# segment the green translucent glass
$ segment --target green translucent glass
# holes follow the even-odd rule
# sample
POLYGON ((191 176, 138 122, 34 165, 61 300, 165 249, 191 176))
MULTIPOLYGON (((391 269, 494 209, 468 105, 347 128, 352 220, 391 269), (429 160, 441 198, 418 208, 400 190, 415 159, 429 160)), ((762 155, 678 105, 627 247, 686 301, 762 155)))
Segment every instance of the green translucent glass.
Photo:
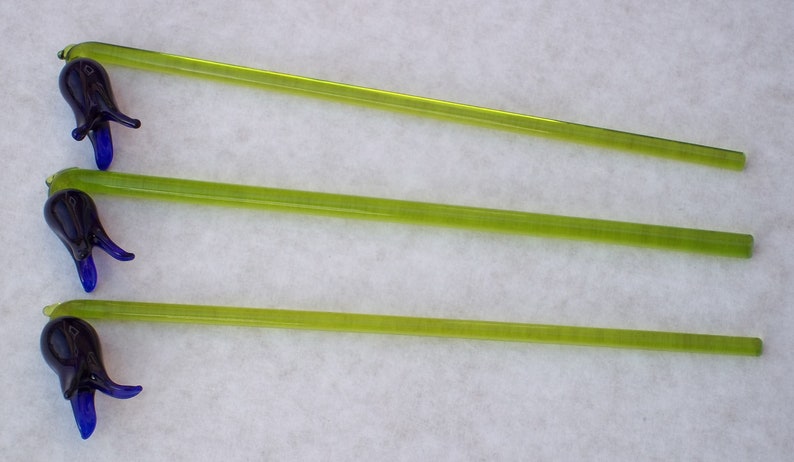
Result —
POLYGON ((89 58, 106 65, 117 65, 159 72, 202 77, 219 81, 232 82, 263 88, 282 90, 370 106, 432 116, 476 125, 544 136, 570 141, 629 151, 739 171, 744 167, 745 157, 742 152, 693 144, 532 116, 345 84, 174 55, 96 42, 86 42, 68 46, 57 55, 62 59, 89 58))
POLYGON ((345 218, 353 218, 539 236, 593 241, 737 257, 750 258, 754 241, 751 235, 734 233, 541 214, 346 195, 207 182, 112 172, 77 169, 66 169, 46 179, 51 194, 64 189, 78 189, 90 194, 102 194, 127 197, 176 201, 212 205, 243 207, 279 211, 286 211, 345 218))
POLYGON ((736 355, 759 356, 762 351, 762 342, 760 338, 618 329, 449 319, 277 309, 265 309, 97 300, 75 300, 48 306, 43 311, 49 317, 73 316, 85 319, 204 324, 331 331, 442 337, 504 341, 560 344, 736 355))

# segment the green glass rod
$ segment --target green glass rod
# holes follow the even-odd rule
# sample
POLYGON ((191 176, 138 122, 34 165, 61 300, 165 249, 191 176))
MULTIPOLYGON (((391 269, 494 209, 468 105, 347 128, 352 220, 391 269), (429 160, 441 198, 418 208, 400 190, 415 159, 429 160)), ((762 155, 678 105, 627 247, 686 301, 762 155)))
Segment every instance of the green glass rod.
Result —
POLYGON ((50 194, 66 189, 78 189, 86 193, 148 199, 157 199, 200 204, 240 207, 328 216, 446 227, 474 230, 572 239, 709 254, 723 256, 748 258, 752 255, 753 239, 751 235, 717 231, 703 230, 522 212, 377 198, 208 182, 122 173, 71 168, 58 172, 47 179, 50 194))
POLYGON ((217 306, 93 300, 74 300, 47 306, 43 313, 51 318, 72 316, 84 319, 220 325, 404 335, 575 345, 734 355, 759 356, 763 350, 760 338, 619 329, 499 322, 332 312, 228 307, 217 306))
POLYGON ((58 53, 58 57, 67 61, 78 58, 89 58, 106 65, 115 65, 157 72, 200 77, 217 81, 237 83, 255 87, 279 90, 368 106, 424 115, 491 128, 501 129, 639 153, 733 170, 743 170, 746 156, 741 152, 579 124, 428 98, 269 71, 158 52, 96 42, 85 42, 68 46, 58 53))

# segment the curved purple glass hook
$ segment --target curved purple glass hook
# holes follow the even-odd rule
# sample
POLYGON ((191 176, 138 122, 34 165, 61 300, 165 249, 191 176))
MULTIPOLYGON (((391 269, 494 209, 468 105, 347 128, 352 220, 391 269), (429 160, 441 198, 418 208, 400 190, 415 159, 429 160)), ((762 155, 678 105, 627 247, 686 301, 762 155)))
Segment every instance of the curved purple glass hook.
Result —
POLYGON ((43 329, 40 341, 42 355, 47 363, 59 377, 64 398, 70 401, 78 428, 83 439, 87 439, 94 431, 96 424, 96 414, 94 404, 95 389, 117 399, 127 399, 135 396, 143 390, 141 386, 120 385, 110 379, 104 367, 98 334, 90 324, 78 318, 72 317, 60 317, 50 321, 43 329))
POLYGON ((44 208, 45 220, 49 226, 69 250, 75 263, 83 287, 86 292, 90 292, 95 288, 97 281, 97 272, 92 256, 93 247, 98 246, 116 259, 122 261, 128 261, 134 259, 134 254, 124 251, 110 239, 99 220, 95 203, 85 192, 74 189, 66 189, 54 193, 46 202, 44 208))
POLYGON ((118 110, 107 73, 99 63, 93 60, 85 58, 80 58, 68 62, 61 72, 59 79, 60 91, 73 111, 76 119, 77 126, 72 132, 72 137, 79 141, 88 136, 93 145, 96 163, 100 170, 108 169, 113 157, 113 151, 112 140, 108 121, 114 121, 131 128, 139 128, 142 122, 127 116, 118 110))

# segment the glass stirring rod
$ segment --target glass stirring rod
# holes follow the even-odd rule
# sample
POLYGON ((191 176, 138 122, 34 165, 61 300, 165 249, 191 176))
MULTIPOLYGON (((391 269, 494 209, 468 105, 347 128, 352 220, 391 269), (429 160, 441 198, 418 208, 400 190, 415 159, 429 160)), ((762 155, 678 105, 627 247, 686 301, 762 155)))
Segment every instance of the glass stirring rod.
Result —
POLYGON ((58 53, 59 58, 69 61, 78 58, 89 58, 106 65, 111 64, 151 71, 206 78, 218 81, 237 83, 261 88, 274 89, 375 107, 431 116, 448 120, 577 142, 733 170, 743 170, 746 156, 741 152, 579 124, 393 92, 257 69, 152 51, 96 42, 85 42, 68 46, 58 53))
POLYGON ((43 313, 51 318, 71 316, 84 319, 221 325, 386 334, 540 343, 672 351, 732 355, 759 356, 762 352, 762 340, 758 338, 716 335, 536 324, 365 314, 277 309, 262 309, 198 305, 92 300, 74 300, 47 306, 43 313))
POLYGON ((209 182, 72 168, 58 172, 47 179, 50 195, 62 190, 75 189, 86 193, 148 199, 155 199, 211 205, 240 207, 328 216, 446 227, 473 230, 562 238, 682 251, 732 257, 748 258, 752 255, 753 237, 747 234, 685 228, 482 208, 304 191, 209 182))

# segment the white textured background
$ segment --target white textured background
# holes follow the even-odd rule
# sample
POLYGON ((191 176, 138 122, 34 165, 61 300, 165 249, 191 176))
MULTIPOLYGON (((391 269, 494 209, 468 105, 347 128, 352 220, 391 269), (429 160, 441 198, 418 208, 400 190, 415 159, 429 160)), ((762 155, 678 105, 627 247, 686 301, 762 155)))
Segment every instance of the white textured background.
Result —
POLYGON ((120 2, 6 2, 2 4, 2 202, 0 306, 2 337, 0 454, 4 460, 788 460, 794 449, 792 269, 794 258, 791 173, 794 165, 794 10, 790 2, 502 1, 361 1, 120 2), (97 322, 110 375, 121 383, 142 384, 144 392, 128 402, 97 395, 98 426, 92 438, 82 442, 54 375, 41 358, 38 345, 45 304, 85 297, 66 251, 42 221, 46 176, 68 166, 94 167, 90 143, 72 141, 73 115, 58 91, 56 52, 68 44, 92 39, 747 151, 747 170, 734 172, 293 96, 120 68, 108 68, 121 109, 144 123, 138 131, 112 126, 117 150, 114 171, 594 217, 754 233, 755 257, 742 260, 585 243, 97 197, 104 225, 119 244, 138 258, 121 264, 96 251, 100 282, 92 298, 324 310, 750 335, 763 337, 766 351, 759 359, 541 345, 241 328, 97 322))

